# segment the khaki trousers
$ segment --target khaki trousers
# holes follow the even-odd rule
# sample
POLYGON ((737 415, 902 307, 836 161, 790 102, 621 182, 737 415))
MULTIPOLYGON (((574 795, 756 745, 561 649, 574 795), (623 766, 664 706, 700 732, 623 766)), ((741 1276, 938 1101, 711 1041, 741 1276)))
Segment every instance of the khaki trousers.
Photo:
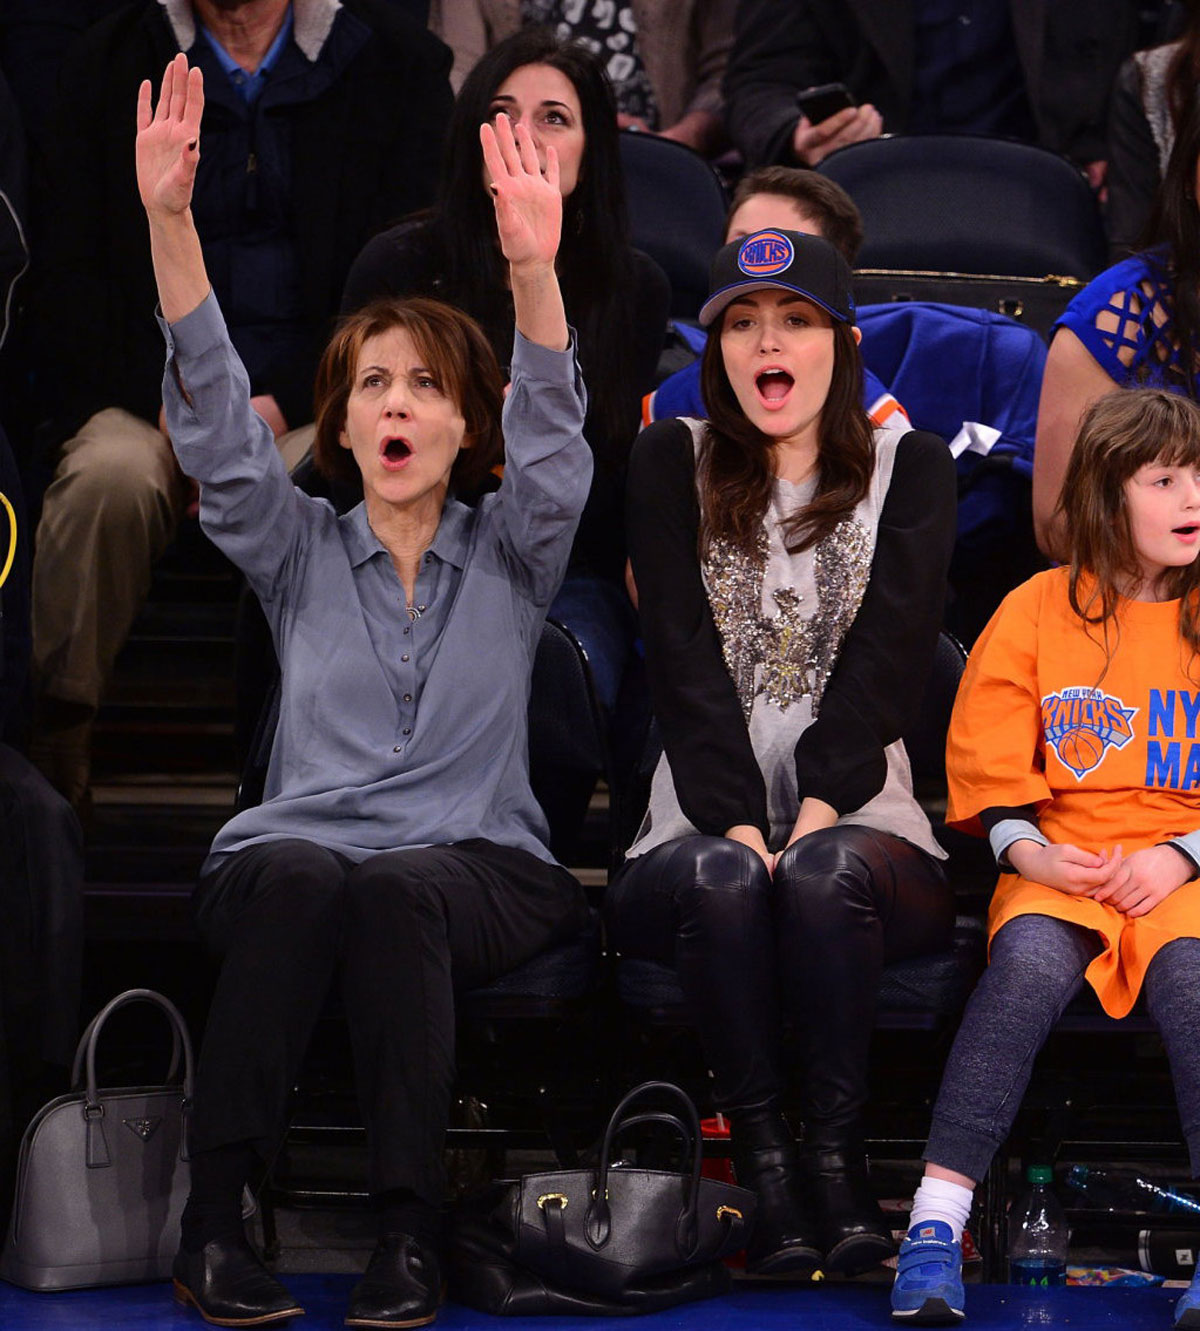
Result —
MULTIPOLYGON (((37 690, 44 696, 97 708, 111 674, 113 663, 149 590, 152 567, 170 543, 186 500, 187 488, 167 439, 154 425, 120 408, 107 408, 93 415, 73 438, 66 442, 52 482, 45 495, 33 567, 33 660, 37 690)), ((276 443, 289 465, 302 456, 314 435, 311 424, 283 435, 276 443)))

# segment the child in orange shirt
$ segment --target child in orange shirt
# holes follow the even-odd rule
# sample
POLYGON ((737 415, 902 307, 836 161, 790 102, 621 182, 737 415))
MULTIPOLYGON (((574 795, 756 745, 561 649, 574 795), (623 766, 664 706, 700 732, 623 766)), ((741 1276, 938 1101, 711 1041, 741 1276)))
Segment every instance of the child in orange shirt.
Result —
MULTIPOLYGON (((947 1064, 892 1295, 893 1319, 919 1325, 944 1324, 964 1317, 960 1240, 975 1185, 1009 1132, 1044 1038, 1086 979, 1112 1016, 1127 1014, 1142 988, 1167 1049, 1194 1175, 1200 1173, 1200 882, 1200 406, 1180 394, 1137 388, 1103 397, 1085 416, 1068 468, 1061 503, 1069 538, 1071 565, 1039 574, 1007 597, 972 651, 954 709, 948 743, 949 823, 989 835, 1002 874, 989 914, 990 964, 969 1003, 947 1064)), ((1199 1274, 1177 1305, 1175 1327, 1200 1328, 1199 1274)))

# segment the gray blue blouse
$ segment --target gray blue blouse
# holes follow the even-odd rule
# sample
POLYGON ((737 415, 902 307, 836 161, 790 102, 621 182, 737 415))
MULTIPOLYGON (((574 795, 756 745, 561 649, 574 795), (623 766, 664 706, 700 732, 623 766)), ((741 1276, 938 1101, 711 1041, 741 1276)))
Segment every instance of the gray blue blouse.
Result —
POLYGON ((526 712, 533 659, 545 611, 559 585, 591 479, 592 456, 581 434, 587 399, 572 347, 559 353, 516 336, 503 423, 507 461, 502 486, 473 508, 448 498, 437 533, 421 563, 414 596, 421 614, 410 622, 404 590, 390 556, 371 530, 362 504, 340 518, 328 502, 304 495, 291 484, 266 424, 249 408, 249 381, 228 339, 215 297, 169 327, 163 394, 171 438, 182 469, 201 483, 201 526, 243 572, 263 604, 282 667, 281 709, 262 804, 237 814, 216 836, 205 871, 244 846, 281 838, 303 838, 360 861, 377 852, 482 837, 551 860, 546 823, 528 782, 526 712))

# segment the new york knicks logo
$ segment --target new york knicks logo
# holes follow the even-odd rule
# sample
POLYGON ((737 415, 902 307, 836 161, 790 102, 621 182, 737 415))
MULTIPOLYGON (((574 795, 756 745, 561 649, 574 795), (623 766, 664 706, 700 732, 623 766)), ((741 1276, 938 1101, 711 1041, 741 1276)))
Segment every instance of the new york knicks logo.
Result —
POLYGON ((1046 743, 1053 747, 1060 760, 1079 780, 1101 763, 1110 748, 1122 749, 1133 737, 1132 720, 1138 708, 1127 708, 1120 699, 1093 688, 1072 687, 1044 697, 1041 704, 1042 724, 1046 743))
POLYGON ((776 231, 763 231, 747 237, 738 253, 738 265, 741 271, 750 277, 762 277, 774 275, 786 269, 792 263, 793 247, 787 237, 776 231))

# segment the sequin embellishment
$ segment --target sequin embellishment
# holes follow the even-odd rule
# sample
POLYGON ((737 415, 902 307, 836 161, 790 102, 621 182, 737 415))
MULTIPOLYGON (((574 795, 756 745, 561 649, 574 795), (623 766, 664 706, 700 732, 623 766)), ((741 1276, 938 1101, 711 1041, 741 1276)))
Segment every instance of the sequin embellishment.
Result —
POLYGON ((754 553, 747 555, 726 541, 714 541, 704 563, 704 574, 727 669, 731 673, 747 722, 757 693, 783 710, 808 695, 815 718, 844 637, 857 614, 869 577, 874 544, 870 530, 853 516, 838 524, 812 551, 816 604, 806 618, 802 611, 803 596, 790 586, 778 588, 772 594, 779 613, 769 618, 761 613, 763 583, 768 557, 768 536, 763 528, 754 553))

